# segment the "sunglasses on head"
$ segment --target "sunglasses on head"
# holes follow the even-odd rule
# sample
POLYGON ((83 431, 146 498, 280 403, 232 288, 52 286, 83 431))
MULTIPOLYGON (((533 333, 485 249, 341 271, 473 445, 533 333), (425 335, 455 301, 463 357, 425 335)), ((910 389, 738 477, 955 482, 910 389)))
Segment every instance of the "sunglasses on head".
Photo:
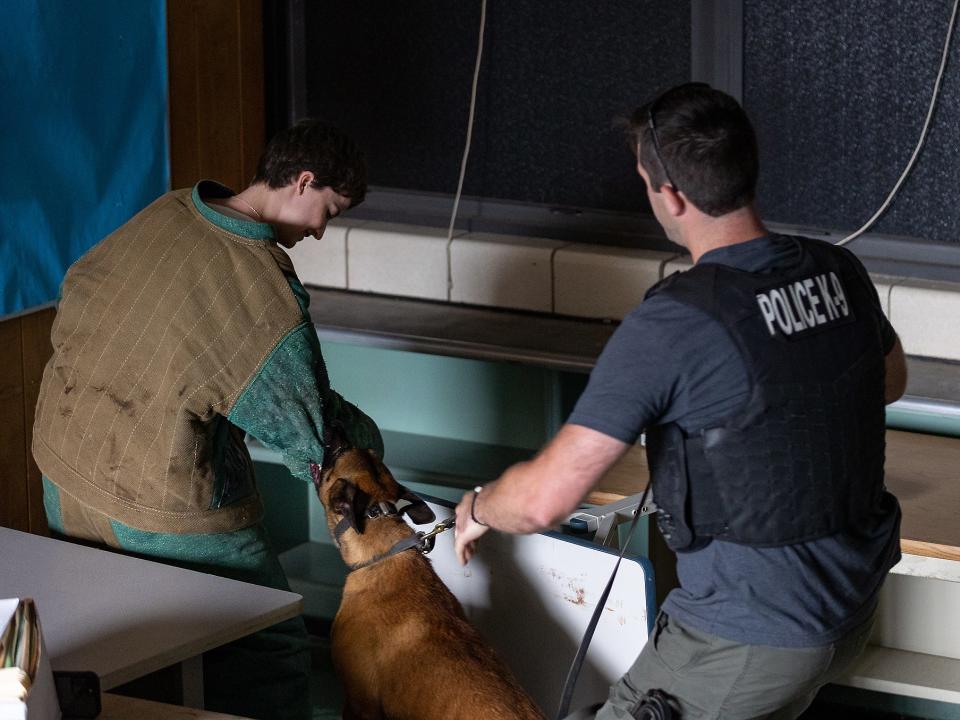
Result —
POLYGON ((663 171, 668 184, 675 192, 679 192, 676 184, 673 180, 667 167, 662 157, 655 116, 658 108, 664 99, 674 93, 681 90, 687 90, 695 88, 710 88, 709 84, 701 82, 689 82, 669 89, 658 96, 650 105, 648 111, 648 128, 650 129, 653 141, 653 146, 654 154, 663 171))

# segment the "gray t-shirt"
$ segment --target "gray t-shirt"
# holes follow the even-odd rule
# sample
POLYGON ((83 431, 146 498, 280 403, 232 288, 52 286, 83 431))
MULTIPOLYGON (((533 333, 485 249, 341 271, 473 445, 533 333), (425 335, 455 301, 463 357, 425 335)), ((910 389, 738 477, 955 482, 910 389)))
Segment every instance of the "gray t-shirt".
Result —
MULTIPOLYGON (((899 561, 899 511, 894 503, 859 527, 812 541, 777 548, 758 548, 718 540, 695 552, 678 553, 678 571, 681 587, 670 592, 662 608, 674 618, 707 632, 738 642, 786 647, 818 646, 834 642, 866 619, 875 607, 878 591, 889 569, 899 561)), ((747 373, 738 351, 721 325, 700 311, 660 295, 648 299, 628 315, 607 344, 568 422, 584 426, 633 444, 648 425, 676 422, 689 434, 734 413, 745 404, 750 389, 747 373)), ((773 234, 709 252, 699 260, 754 272, 767 272, 795 263, 797 245, 773 234)), ((882 320, 885 353, 893 347, 896 337, 877 300, 876 311, 882 320)))

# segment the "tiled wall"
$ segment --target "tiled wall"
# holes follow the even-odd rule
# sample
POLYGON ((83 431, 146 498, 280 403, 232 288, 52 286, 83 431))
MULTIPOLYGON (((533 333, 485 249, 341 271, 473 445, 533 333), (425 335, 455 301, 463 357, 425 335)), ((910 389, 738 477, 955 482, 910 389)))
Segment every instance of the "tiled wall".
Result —
MULTIPOLYGON (((393 295, 593 318, 620 319, 641 301, 646 290, 667 274, 690 268, 689 257, 664 252, 570 243, 546 239, 460 232, 449 244, 442 229, 375 222, 340 221, 330 224, 320 243, 308 238, 290 252, 297 270, 305 284, 393 295)), ((884 309, 897 331, 908 354, 960 361, 960 283, 922 281, 910 278, 872 275, 884 309)))

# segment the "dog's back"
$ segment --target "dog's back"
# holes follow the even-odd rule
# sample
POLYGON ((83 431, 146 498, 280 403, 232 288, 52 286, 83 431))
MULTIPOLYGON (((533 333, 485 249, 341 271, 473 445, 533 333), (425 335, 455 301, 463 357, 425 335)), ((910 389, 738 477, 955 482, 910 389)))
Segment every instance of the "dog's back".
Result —
POLYGON ((421 554, 413 550, 349 575, 333 628, 333 659, 348 699, 344 718, 381 718, 419 720, 477 718, 540 720, 544 717, 501 660, 466 619, 460 605, 421 554))

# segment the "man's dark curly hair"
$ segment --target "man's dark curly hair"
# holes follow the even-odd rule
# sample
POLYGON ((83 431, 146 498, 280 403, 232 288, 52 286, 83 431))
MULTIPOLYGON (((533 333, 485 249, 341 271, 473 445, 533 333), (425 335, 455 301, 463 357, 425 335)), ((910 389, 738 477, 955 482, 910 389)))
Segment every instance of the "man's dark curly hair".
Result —
POLYGON ((367 187, 365 158, 352 139, 340 130, 318 119, 303 119, 293 126, 276 134, 271 140, 259 161, 253 183, 264 183, 273 188, 284 187, 295 181, 300 172, 309 171, 315 175, 313 186, 319 188, 328 187, 351 199, 351 208, 363 201, 367 187))

